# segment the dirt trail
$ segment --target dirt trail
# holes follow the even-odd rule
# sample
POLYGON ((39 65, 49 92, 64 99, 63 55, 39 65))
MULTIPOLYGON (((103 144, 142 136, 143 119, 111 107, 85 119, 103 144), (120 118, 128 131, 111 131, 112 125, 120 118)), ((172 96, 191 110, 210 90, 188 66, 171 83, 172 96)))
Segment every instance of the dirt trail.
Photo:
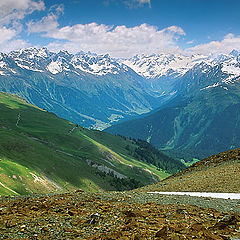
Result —
POLYGON ((17 195, 20 195, 18 193, 6 186, 2 183, 0 181, 0 185, 11 192, 17 195))
POLYGON ((16 123, 16 127, 18 127, 19 122, 21 118, 21 114, 19 112, 16 123))

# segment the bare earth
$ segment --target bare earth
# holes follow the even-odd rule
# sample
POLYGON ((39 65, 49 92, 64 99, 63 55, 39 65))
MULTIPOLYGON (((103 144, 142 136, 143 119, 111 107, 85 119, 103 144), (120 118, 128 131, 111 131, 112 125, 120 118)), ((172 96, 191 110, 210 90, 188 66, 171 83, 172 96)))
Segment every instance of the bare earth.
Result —
POLYGON ((219 200, 201 199, 183 196, 153 196, 145 193, 127 192, 113 192, 89 194, 81 191, 71 194, 63 194, 48 196, 39 196, 11 198, 6 197, 1 199, 0 204, 0 239, 99 239, 169 239, 173 240, 192 239, 206 239, 211 240, 240 239, 240 204, 236 201, 230 200, 231 209, 224 213, 213 208, 215 206, 224 205, 228 204, 227 200, 219 200), (207 202, 211 208, 204 207, 200 207, 201 204, 205 205, 207 202), (239 211, 235 211, 237 207, 239 211))

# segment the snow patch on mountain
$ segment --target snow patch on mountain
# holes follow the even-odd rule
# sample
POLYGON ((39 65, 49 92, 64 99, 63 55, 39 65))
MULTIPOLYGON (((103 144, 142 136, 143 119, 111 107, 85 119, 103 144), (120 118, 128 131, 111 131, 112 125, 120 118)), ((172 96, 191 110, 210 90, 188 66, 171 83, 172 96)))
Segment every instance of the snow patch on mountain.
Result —
POLYGON ((57 62, 52 62, 47 66, 47 70, 51 72, 53 74, 57 74, 63 71, 62 64, 60 61, 55 61, 57 62))
POLYGON ((84 53, 85 54, 79 54, 73 57, 72 61, 71 62, 75 69, 78 69, 85 72, 100 76, 108 74, 112 74, 116 75, 117 74, 121 71, 128 71, 127 67, 110 58, 109 54, 105 55, 92 55, 84 53))
POLYGON ((29 65, 24 65, 19 62, 16 62, 16 63, 20 68, 29 70, 34 71, 43 72, 43 70, 32 67, 27 66, 29 65))
POLYGON ((204 88, 203 88, 199 90, 203 90, 213 88, 220 86, 220 83, 218 82, 216 83, 215 83, 212 85, 210 85, 204 88))
POLYGON ((227 74, 231 76, 228 77, 229 82, 230 81, 236 78, 236 77, 240 77, 240 57, 238 56, 236 57, 232 56, 232 58, 231 58, 226 61, 222 63, 222 72, 227 74))
POLYGON ((223 72, 228 74, 240 76, 240 66, 228 65, 224 65, 222 68, 222 70, 223 72))

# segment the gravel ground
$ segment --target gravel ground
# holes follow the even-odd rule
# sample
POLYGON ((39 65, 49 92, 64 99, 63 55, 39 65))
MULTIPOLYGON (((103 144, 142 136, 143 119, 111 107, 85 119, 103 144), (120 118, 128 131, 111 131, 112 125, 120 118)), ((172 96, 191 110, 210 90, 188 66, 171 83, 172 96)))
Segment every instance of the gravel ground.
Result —
MULTIPOLYGON (((215 198, 207 197, 197 197, 185 195, 181 196, 182 195, 170 195, 150 193, 142 193, 138 191, 136 192, 134 191, 118 192, 111 191, 109 192, 90 193, 84 192, 83 194, 90 197, 98 197, 104 200, 108 200, 125 199, 122 201, 130 202, 134 202, 144 204, 144 203, 155 202, 159 204, 180 204, 193 205, 204 208, 212 208, 224 212, 229 212, 231 211, 235 213, 240 213, 240 200, 215 198)), ((10 197, 0 197, 0 202, 6 201, 10 201, 27 198, 31 198, 31 196, 14 196, 10 197)), ((34 198, 41 198, 45 196, 55 196, 55 194, 49 194, 47 195, 34 195, 34 198)))
POLYGON ((0 239, 25 239, 47 240, 64 239, 115 240, 119 239, 124 240, 132 239, 133 240, 155 239, 174 240, 190 239, 207 240, 240 240, 240 200, 217 199, 198 197, 170 195, 165 195, 142 193, 138 191, 86 193, 79 190, 75 193, 71 193, 51 195, 39 195, 16 197, 4 197, 0 199, 0 239))
POLYGON ((236 213, 240 213, 240 200, 222 199, 218 198, 195 197, 184 195, 185 196, 175 195, 165 195, 157 194, 141 193, 132 191, 130 192, 121 192, 123 193, 116 192, 102 193, 98 193, 98 196, 104 198, 102 199, 107 199, 116 198, 121 199, 122 196, 124 196, 126 201, 132 202, 142 203, 155 202, 159 204, 180 204, 193 205, 204 208, 211 208, 224 212, 229 212, 231 211, 236 213))

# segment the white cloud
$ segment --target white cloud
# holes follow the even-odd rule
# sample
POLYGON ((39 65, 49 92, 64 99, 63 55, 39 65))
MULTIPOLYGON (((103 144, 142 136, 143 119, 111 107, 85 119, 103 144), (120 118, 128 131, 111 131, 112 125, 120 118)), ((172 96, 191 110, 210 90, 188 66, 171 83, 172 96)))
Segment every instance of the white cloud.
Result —
POLYGON ((224 53, 226 54, 230 52, 234 49, 240 51, 240 34, 239 36, 235 36, 235 35, 230 33, 223 38, 223 40, 219 41, 212 41, 208 43, 197 45, 193 47, 186 49, 187 52, 194 53, 199 53, 208 55, 210 53, 215 55, 224 53))
POLYGON ((123 0, 123 3, 129 7, 130 8, 136 8, 144 6, 147 4, 149 7, 150 9, 151 7, 151 0, 123 0))
POLYGON ((32 21, 31 21, 27 23, 28 32, 34 33, 35 32, 39 32, 48 31, 55 30, 59 25, 57 20, 57 16, 53 14, 49 14, 49 15, 42 18, 40 22, 36 23, 35 23, 32 21))
POLYGON ((26 16, 36 11, 40 11, 45 9, 45 6, 43 0, 0 0, 0 31, 1 35, 0 42, 0 52, 6 52, 17 49, 28 47, 30 44, 23 40, 18 38, 23 29, 23 25, 22 22, 26 16))
POLYGON ((164 29, 165 32, 174 33, 175 33, 177 38, 180 36, 186 35, 186 34, 182 28, 177 26, 171 26, 169 27, 164 29))
POLYGON ((142 7, 146 5, 148 5, 150 9, 151 7, 151 0, 102 0, 103 2, 103 4, 108 5, 111 3, 120 4, 124 4, 130 8, 131 8, 135 9, 134 8, 142 7))
POLYGON ((44 37, 54 38, 59 41, 51 43, 48 47, 52 50, 58 50, 60 46, 71 52, 77 52, 81 50, 86 51, 90 51, 98 53, 109 53, 115 57, 128 57, 140 53, 145 53, 147 54, 165 52, 180 51, 180 49, 177 45, 177 39, 183 35, 186 35, 183 29, 177 26, 172 26, 160 30, 156 27, 145 24, 129 28, 125 26, 117 26, 115 27, 102 24, 93 23, 87 24, 78 24, 71 26, 66 26, 61 28, 57 28, 57 23, 55 18, 50 18, 49 16, 36 23, 30 23, 29 27, 29 31, 36 32, 42 32, 44 37), (60 40, 65 42, 63 43, 59 43, 60 40), (55 25, 56 29, 52 29, 55 25), (49 28, 47 25, 48 21, 49 28))
POLYGON ((9 52, 13 50, 16 50, 29 47, 32 46, 31 44, 21 39, 17 39, 13 40, 7 41, 3 43, 0 43, 0 52, 5 52, 5 53, 9 52))
POLYGON ((192 44, 196 41, 193 40, 191 40, 186 43, 190 45, 192 44))
POLYGON ((8 29, 5 27, 1 27, 0 30, 1 33, 0 44, 6 43, 4 42, 8 41, 13 38, 16 34, 15 30, 13 29, 8 29))
POLYGON ((0 23, 1 25, 6 24, 6 25, 16 21, 24 18, 27 14, 31 14, 33 12, 37 10, 37 11, 44 10, 45 6, 43 0, 37 0, 39 1, 31 0, 1 0, 0 3, 0 23))
POLYGON ((150 7, 151 5, 151 0, 135 0, 142 4, 149 4, 150 7))
POLYGON ((139 6, 147 4, 151 9, 151 0, 131 0, 129 1, 133 3, 130 4, 135 4, 135 7, 137 3, 138 5, 139 6))
POLYGON ((59 25, 58 20, 59 16, 64 13, 64 9, 63 5, 57 5, 59 6, 55 6, 51 7, 49 12, 47 16, 44 17, 38 22, 31 21, 26 24, 27 25, 28 31, 29 33, 46 32, 50 32, 54 30, 56 30, 59 25))

